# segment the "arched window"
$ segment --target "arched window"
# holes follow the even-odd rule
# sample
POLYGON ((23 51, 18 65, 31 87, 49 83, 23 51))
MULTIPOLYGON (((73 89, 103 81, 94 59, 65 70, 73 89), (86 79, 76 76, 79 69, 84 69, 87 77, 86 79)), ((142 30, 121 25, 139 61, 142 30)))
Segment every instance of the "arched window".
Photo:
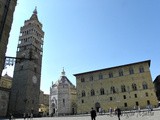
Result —
POLYGON ((137 89, 137 86, 134 82, 132 85, 133 92, 134 91, 138 90, 137 89))
POLYGON ((144 72, 144 70, 143 66, 140 66, 139 68, 139 72, 142 73, 144 72))
POLYGON ((111 92, 112 93, 116 93, 115 88, 113 85, 110 90, 111 92))
POLYGON ((84 89, 82 92, 82 97, 85 97, 86 95, 84 89))
POLYGON ((100 91, 100 95, 104 95, 104 88, 101 88, 100 91))
POLYGON ((134 74, 134 71, 132 67, 130 69, 129 67, 129 72, 130 74, 134 74))
POLYGON ((126 88, 125 85, 122 85, 121 87, 121 91, 124 92, 126 92, 126 88))
POLYGON ((91 92, 91 96, 94 96, 95 94, 95 92, 92 88, 91 92))
POLYGON ((146 82, 143 82, 142 85, 143 89, 148 89, 148 86, 146 82))

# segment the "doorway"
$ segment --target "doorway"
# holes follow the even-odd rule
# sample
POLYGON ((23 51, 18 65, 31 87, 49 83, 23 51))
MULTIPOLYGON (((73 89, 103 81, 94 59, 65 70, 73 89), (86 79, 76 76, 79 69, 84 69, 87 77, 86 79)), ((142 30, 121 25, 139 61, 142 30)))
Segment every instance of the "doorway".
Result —
POLYGON ((96 111, 99 112, 100 104, 101 103, 97 102, 95 104, 96 111))

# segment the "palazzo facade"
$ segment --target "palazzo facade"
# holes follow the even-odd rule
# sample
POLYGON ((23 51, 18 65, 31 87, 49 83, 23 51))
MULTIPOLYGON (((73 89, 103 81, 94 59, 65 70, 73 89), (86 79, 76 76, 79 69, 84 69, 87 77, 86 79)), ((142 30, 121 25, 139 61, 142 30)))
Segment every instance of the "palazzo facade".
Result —
POLYGON ((101 107, 104 111, 108 111, 111 107, 113 109, 117 107, 121 108, 123 110, 129 110, 137 107, 144 108, 149 105, 155 107, 156 107, 158 103, 157 98, 155 94, 155 91, 151 76, 150 69, 150 60, 145 60, 147 61, 143 61, 124 65, 114 67, 91 71, 75 74, 73 75, 76 77, 77 97, 77 113, 88 113, 91 109, 93 106, 98 112, 101 107))

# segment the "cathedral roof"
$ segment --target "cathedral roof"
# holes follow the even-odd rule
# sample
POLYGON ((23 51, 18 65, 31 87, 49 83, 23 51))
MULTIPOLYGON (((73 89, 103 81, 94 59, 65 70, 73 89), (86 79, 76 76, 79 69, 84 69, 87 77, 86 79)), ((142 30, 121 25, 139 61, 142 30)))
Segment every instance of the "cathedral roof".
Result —
POLYGON ((37 20, 38 22, 38 15, 37 17, 38 11, 37 13, 37 8, 36 6, 31 17, 30 16, 30 20, 37 20))
POLYGON ((70 80, 65 76, 61 76, 59 80, 58 79, 60 85, 61 84, 68 84, 72 86, 74 85, 70 82, 70 80))
MULTIPOLYGON (((63 68, 63 71, 61 73, 60 79, 56 81, 56 83, 54 85, 58 85, 57 86, 61 84, 67 84, 71 86, 74 86, 69 79, 65 76, 65 72, 63 68)), ((52 86, 53 86, 53 85, 52 85, 52 86)))

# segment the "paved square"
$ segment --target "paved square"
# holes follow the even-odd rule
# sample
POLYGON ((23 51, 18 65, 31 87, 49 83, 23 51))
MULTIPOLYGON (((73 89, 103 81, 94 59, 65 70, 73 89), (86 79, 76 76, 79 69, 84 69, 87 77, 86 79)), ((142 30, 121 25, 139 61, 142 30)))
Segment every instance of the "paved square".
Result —
MULTIPOLYGON (((131 113, 125 114, 121 116, 121 120, 160 120, 160 111, 153 111, 150 113, 146 112, 136 113, 131 113)), ((71 116, 55 117, 43 117, 39 118, 25 119, 26 120, 91 120, 90 115, 77 115, 75 116, 71 116)), ((104 114, 105 115, 100 115, 98 114, 96 118, 96 120, 118 120, 117 116, 113 115, 111 116, 104 114)), ((16 120, 25 120, 21 118, 22 119, 13 119, 16 120)), ((3 120, 8 120, 6 119, 0 119, 3 120)))

